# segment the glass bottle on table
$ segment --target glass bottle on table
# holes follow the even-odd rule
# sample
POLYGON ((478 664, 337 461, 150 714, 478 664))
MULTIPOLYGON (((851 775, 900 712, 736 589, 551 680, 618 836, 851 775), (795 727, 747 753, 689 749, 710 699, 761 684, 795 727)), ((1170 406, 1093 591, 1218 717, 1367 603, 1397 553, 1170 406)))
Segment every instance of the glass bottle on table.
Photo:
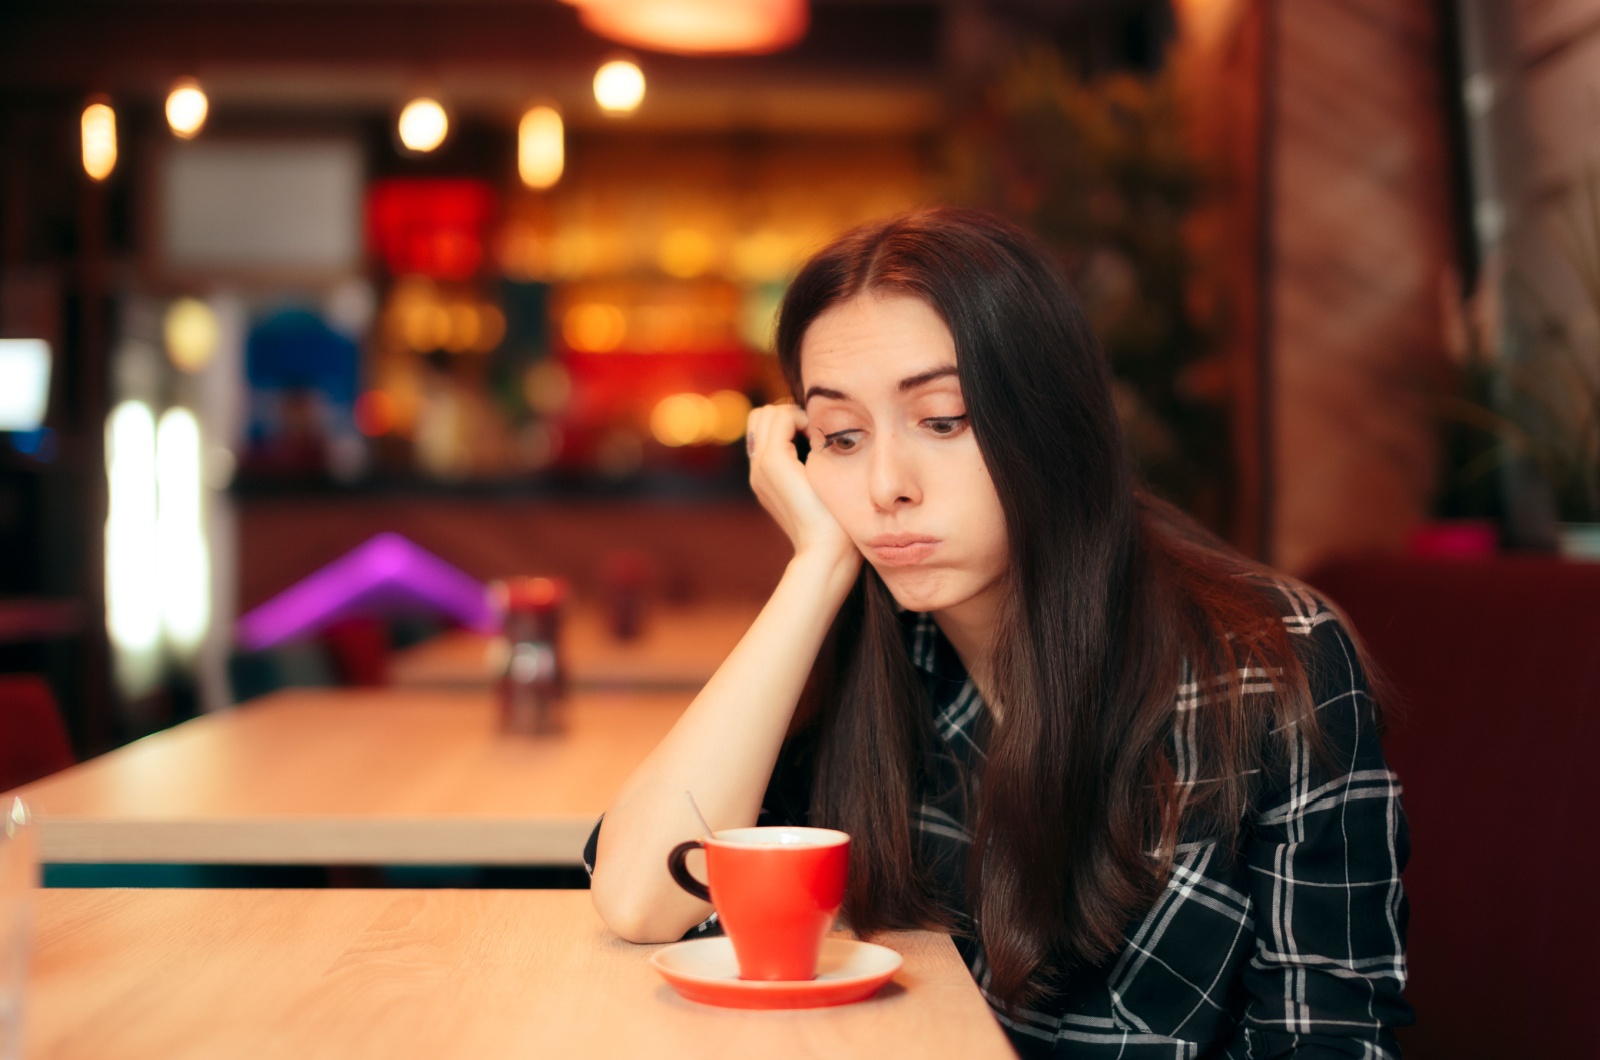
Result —
POLYGON ((496 585, 503 615, 504 663, 498 684, 500 728, 505 732, 535 735, 555 734, 563 730, 562 704, 566 693, 566 677, 560 645, 561 614, 566 592, 564 584, 558 579, 518 576, 496 585))

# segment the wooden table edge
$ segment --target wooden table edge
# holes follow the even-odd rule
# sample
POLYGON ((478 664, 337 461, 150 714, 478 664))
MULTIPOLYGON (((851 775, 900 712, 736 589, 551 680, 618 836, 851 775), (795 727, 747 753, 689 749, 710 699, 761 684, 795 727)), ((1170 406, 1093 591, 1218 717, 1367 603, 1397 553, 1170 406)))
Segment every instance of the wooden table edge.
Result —
POLYGON ((427 817, 390 819, 362 817, 268 817, 219 820, 191 819, 135 820, 85 817, 57 818, 39 817, 39 855, 43 863, 324 864, 577 866, 596 818, 587 816, 524 818, 427 817))

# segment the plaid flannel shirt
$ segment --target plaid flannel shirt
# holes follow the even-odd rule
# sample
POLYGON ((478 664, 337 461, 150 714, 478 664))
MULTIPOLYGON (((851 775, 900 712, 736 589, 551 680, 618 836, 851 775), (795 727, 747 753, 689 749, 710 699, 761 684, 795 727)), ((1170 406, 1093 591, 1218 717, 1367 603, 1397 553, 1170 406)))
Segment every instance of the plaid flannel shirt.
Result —
MULTIPOLYGON (((930 695, 935 733, 914 818, 921 856, 940 884, 940 902, 958 925, 955 944, 1012 1042, 1023 1057, 1067 1057, 1130 1060, 1221 1058, 1398 1058, 1392 1027, 1410 1023, 1410 1008, 1400 995, 1406 976, 1404 946, 1407 906, 1399 877, 1409 850, 1398 781, 1386 767, 1374 723, 1371 699, 1350 639, 1333 612, 1299 586, 1275 582, 1285 622, 1307 667, 1323 732, 1325 757, 1315 759, 1301 734, 1290 732, 1256 784, 1252 811, 1235 854, 1217 840, 1190 836, 1177 849, 1166 889, 1148 912, 1129 926, 1123 949, 1096 968, 1076 970, 1050 985, 1050 995, 1029 1009, 1008 1014, 989 996, 985 956, 965 907, 962 877, 970 832, 963 786, 981 773, 990 715, 952 647, 927 614, 904 613, 907 647, 930 695)), ((765 797, 760 824, 807 823, 810 798, 810 750, 803 736, 784 748, 765 797)), ((1193 728, 1202 685, 1190 680, 1177 690, 1171 751, 1180 782, 1199 779, 1193 728)), ((1274 694, 1265 673, 1241 672, 1245 695, 1274 694)), ((684 937, 715 934, 715 914, 684 937)), ((598 824, 583 859, 593 865, 598 824)))

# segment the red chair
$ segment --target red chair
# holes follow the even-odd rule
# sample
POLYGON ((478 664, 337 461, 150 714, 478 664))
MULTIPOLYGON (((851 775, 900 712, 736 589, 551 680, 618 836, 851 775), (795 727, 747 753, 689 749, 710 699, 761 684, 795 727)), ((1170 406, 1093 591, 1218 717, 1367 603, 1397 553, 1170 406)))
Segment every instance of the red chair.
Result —
POLYGON ((48 683, 36 675, 0 675, 0 792, 34 781, 74 764, 76 760, 48 683))
POLYGON ((1600 874, 1600 785, 1594 781, 1596 747, 1600 745, 1600 564, 1506 558, 1480 561, 1369 560, 1328 566, 1308 580, 1344 608, 1398 694, 1384 745, 1399 778, 1412 838, 1412 859, 1404 878, 1411 903, 1408 995, 1417 1012, 1417 1025, 1401 1036, 1407 1060, 1501 1060, 1508 1057, 1597 1057, 1593 1009, 1600 994, 1600 917, 1594 912, 1600 874))

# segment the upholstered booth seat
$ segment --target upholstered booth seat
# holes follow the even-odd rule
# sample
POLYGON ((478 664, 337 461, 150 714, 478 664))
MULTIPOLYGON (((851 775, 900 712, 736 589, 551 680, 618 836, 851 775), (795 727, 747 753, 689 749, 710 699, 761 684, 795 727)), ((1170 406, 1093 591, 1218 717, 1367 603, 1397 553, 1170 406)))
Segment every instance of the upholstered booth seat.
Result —
POLYGON ((1411 902, 1409 995, 1419 1021, 1403 1038, 1408 1060, 1502 1060, 1514 1057, 1600 1057, 1594 1013, 1600 1010, 1600 629, 1600 565, 1529 558, 1470 561, 1379 560, 1342 562, 1312 574, 1310 581, 1346 610, 1396 692, 1384 745, 1401 779, 1412 838, 1412 860, 1404 878, 1411 902))

